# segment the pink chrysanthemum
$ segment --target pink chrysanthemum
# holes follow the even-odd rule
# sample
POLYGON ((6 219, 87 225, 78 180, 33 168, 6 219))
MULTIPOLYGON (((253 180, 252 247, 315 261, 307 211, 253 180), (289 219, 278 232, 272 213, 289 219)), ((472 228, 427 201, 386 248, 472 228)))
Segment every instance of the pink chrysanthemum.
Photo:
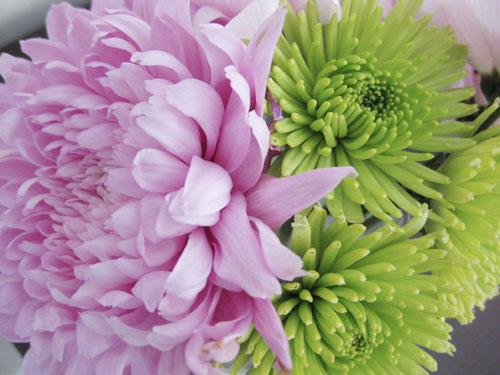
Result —
POLYGON ((240 27, 253 35, 247 46, 228 25, 253 2, 240 0, 232 7, 218 7, 216 1, 95 0, 91 11, 75 9, 67 5, 54 6, 47 20, 49 40, 33 39, 22 43, 23 50, 33 61, 1 56, 0 72, 7 82, 0 90, 0 333, 13 341, 30 341, 32 346, 24 362, 23 375, 153 375, 212 374, 220 372, 212 363, 230 360, 239 350, 235 338, 245 333, 252 321, 286 368, 291 366, 286 336, 268 297, 281 292, 278 278, 289 280, 302 274, 300 259, 280 244, 274 232, 286 219, 328 193, 344 175, 353 175, 353 169, 323 169, 284 179, 261 176, 268 149, 269 130, 261 117, 268 71, 285 14, 279 9, 256 30, 240 27))

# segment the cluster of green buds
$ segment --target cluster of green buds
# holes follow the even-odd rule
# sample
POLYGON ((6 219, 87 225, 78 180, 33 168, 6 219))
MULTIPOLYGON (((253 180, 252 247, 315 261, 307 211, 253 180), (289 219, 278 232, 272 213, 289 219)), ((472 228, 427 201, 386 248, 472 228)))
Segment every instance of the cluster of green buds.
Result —
MULTIPOLYGON (((443 195, 444 200, 431 202, 433 213, 426 227, 430 232, 441 231, 438 242, 442 247, 448 249, 447 266, 434 272, 438 276, 463 287, 459 294, 445 294, 446 299, 456 306, 460 314, 458 318, 462 323, 472 321, 474 317, 474 308, 478 306, 484 308, 484 301, 497 295, 500 282, 500 174, 496 167, 500 160, 500 125, 481 132, 473 137, 477 144, 465 150, 451 154, 438 170, 450 177, 451 183, 437 188, 443 195)), ((497 108, 497 104, 487 110, 491 111, 497 108)))
POLYGON ((327 207, 332 216, 354 223, 363 223, 365 216, 362 206, 374 216, 394 226, 394 218, 402 218, 403 210, 415 217, 421 213, 421 204, 418 198, 440 200, 443 194, 433 188, 433 183, 446 184, 450 182, 448 177, 420 163, 434 158, 433 152, 455 152, 472 146, 475 142, 468 138, 455 137, 468 129, 468 125, 455 121, 447 121, 476 113, 477 107, 462 102, 474 94, 474 88, 444 89, 465 76, 467 72, 463 70, 467 47, 458 44, 451 28, 426 27, 432 15, 414 20, 423 0, 400 0, 382 22, 383 9, 376 0, 342 0, 342 19, 335 14, 328 24, 322 25, 319 19, 316 1, 310 0, 306 10, 296 14, 289 5, 283 33, 277 45, 268 86, 270 92, 279 102, 284 119, 275 123, 271 143, 282 148, 281 156, 272 165, 270 173, 279 176, 288 176, 316 168, 352 165, 360 175, 356 178, 346 178, 326 199, 327 207))
MULTIPOLYGON (((366 227, 360 224, 349 224, 338 219, 326 227, 327 212, 317 205, 308 216, 296 215, 293 225, 291 249, 304 259, 304 268, 310 274, 283 285, 283 293, 274 302, 290 343, 294 375, 345 375, 399 375, 424 374, 437 368, 436 362, 422 347, 441 353, 451 353, 455 348, 449 343, 451 327, 443 319, 456 316, 456 309, 438 295, 456 292, 454 285, 441 276, 428 274, 446 263, 447 251, 434 246, 438 233, 432 233, 416 238, 410 238, 421 230, 428 216, 428 209, 423 204, 421 214, 413 219, 398 232, 388 225, 363 237, 366 227)), ((241 350, 232 367, 231 374, 235 374, 250 359, 253 367, 247 373, 264 375, 276 373, 273 367, 275 357, 257 331, 253 330, 242 340, 241 350)))

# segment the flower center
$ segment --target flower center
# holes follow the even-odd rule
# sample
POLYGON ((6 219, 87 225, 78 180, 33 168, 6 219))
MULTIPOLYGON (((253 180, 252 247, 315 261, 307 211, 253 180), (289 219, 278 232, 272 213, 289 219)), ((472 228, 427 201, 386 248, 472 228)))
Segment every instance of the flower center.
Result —
MULTIPOLYGON (((360 55, 349 55, 342 58, 329 60, 321 69, 313 80, 305 78, 298 72, 286 77, 279 67, 275 67, 273 71, 275 81, 270 82, 270 88, 277 97, 283 110, 289 117, 275 125, 276 132, 271 136, 271 143, 276 146, 287 145, 291 148, 300 147, 306 155, 315 151, 324 156, 330 155, 333 149, 341 144, 351 155, 366 145, 373 152, 381 152, 381 148, 388 148, 399 132, 404 132, 413 116, 410 110, 411 104, 401 73, 387 71, 376 67, 377 58, 364 53, 360 55), (285 94, 286 88, 294 84, 297 98, 285 94)), ((420 87, 412 87, 412 101, 417 101, 426 94, 420 87)), ((358 155, 362 159, 372 155, 358 155)))

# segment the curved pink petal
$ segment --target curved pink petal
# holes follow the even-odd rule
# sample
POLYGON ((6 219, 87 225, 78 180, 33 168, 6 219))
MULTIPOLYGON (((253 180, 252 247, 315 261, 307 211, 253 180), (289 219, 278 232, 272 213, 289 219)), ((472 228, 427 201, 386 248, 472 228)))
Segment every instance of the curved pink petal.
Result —
POLYGON ((249 3, 246 7, 227 23, 226 28, 228 30, 232 33, 238 36, 239 39, 243 39, 250 40, 259 27, 268 17, 272 15, 274 11, 278 9, 279 4, 279 0, 256 0, 249 3))
POLYGON ((284 331, 282 323, 272 303, 267 299, 259 299, 257 297, 254 301, 254 326, 264 339, 277 358, 279 364, 286 369, 292 369, 292 363, 289 350, 289 345, 288 340, 284 331))
POLYGON ((130 326, 124 323, 117 316, 113 316, 109 318, 104 318, 114 331, 122 340, 131 345, 135 347, 147 346, 149 344, 146 338, 148 333, 148 331, 141 330, 130 326))
POLYGON ((268 267, 263 256, 261 245, 257 239, 248 219, 245 200, 241 193, 233 193, 231 202, 227 208, 223 210, 219 222, 210 229, 217 240, 219 247, 215 254, 214 269, 219 277, 239 286, 253 297, 262 298, 268 298, 275 294, 281 294, 281 289, 279 283, 268 267))
POLYGON ((163 298, 158 306, 159 314, 167 320, 175 321, 185 316, 190 310, 195 303, 196 297, 190 299, 186 299, 180 298, 173 294, 167 293, 163 298))
POLYGON ((236 188, 243 192, 245 192, 255 185, 261 176, 266 158, 269 148, 269 137, 270 133, 267 124, 264 119, 260 117, 253 111, 249 113, 249 122, 252 132, 249 148, 246 156, 241 165, 236 170, 230 173, 236 188))
MULTIPOLYGON (((92 358, 104 352, 117 342, 117 338, 107 334, 99 334, 89 327, 87 325, 83 316, 76 322, 76 337, 80 354, 86 358, 92 358)), ((106 324, 107 328, 112 333, 112 329, 106 324)))
POLYGON ((190 234, 188 241, 181 255, 174 268, 168 277, 165 284, 166 292, 173 294, 180 298, 187 299, 193 299, 205 286, 212 267, 212 249, 202 228, 199 228, 190 234))
POLYGON ((102 356, 97 363, 95 369, 95 375, 122 375, 125 369, 131 362, 134 356, 135 350, 132 346, 128 345, 117 345, 112 347, 106 356, 102 356))
POLYGON ((147 105, 142 108, 144 115, 138 118, 137 122, 142 129, 149 135, 160 143, 167 151, 183 160, 184 162, 189 163, 191 159, 194 155, 202 155, 200 134, 197 126, 192 119, 186 117, 173 107, 147 105))
POLYGON ((173 71, 177 74, 177 79, 180 80, 188 79, 192 77, 190 72, 183 63, 179 61, 177 57, 167 52, 159 50, 151 50, 149 51, 141 52, 137 52, 132 55, 131 61, 138 63, 143 66, 157 66, 167 68, 173 71))
POLYGON ((314 170, 290 177, 278 178, 264 175, 255 187, 250 190, 246 195, 248 206, 248 214, 260 219, 273 230, 278 230, 286 220, 321 199, 338 185, 344 177, 354 177, 358 175, 352 167, 335 167, 314 170))
POLYGON ((204 156, 205 159, 210 160, 214 153, 224 113, 224 107, 221 99, 218 93, 209 85, 201 81, 193 79, 186 79, 176 84, 167 86, 166 95, 167 102, 177 108, 185 115, 197 121, 205 134, 207 144, 204 156))
POLYGON ((126 204, 119 208, 113 213, 112 217, 115 228, 119 235, 125 238, 131 237, 137 234, 140 228, 140 203, 133 201, 126 204))
POLYGON ((243 335, 248 329, 252 321, 253 311, 253 299, 247 294, 243 292, 236 293, 225 290, 221 295, 219 302, 213 316, 211 323, 203 328, 203 334, 208 338, 215 341, 226 340, 231 340, 243 335))
POLYGON ((155 227, 155 231, 156 235, 162 238, 178 237, 189 233, 197 227, 197 226, 176 221, 172 216, 169 210, 169 202, 165 202, 160 209, 156 220, 155 227))
POLYGON ((231 198, 230 194, 233 186, 231 178, 225 170, 217 164, 207 161, 195 156, 192 160, 186 179, 184 186, 178 192, 170 194, 166 197, 169 204, 169 210, 174 220, 188 224, 206 226, 214 225, 219 220, 219 213, 229 202, 231 198))
POLYGON ((188 365, 193 372, 198 375, 209 375, 209 364, 202 360, 201 355, 203 348, 204 342, 205 340, 201 334, 195 334, 191 336, 186 345, 185 351, 186 355, 186 360, 188 365))
POLYGON ((220 295, 220 289, 211 287, 213 288, 207 288, 204 296, 200 296, 201 300, 197 307, 184 317, 173 322, 153 327, 147 338, 149 343, 153 346, 163 351, 170 350, 178 344, 183 342, 192 335, 195 330, 204 322, 209 319, 214 307, 217 303, 220 295))
POLYGON ((245 71, 248 80, 252 82, 251 89, 255 96, 255 109, 258 115, 262 117, 264 110, 264 99, 273 56, 276 44, 281 34, 286 13, 285 9, 278 9, 263 23, 255 33, 249 44, 245 60, 245 71))
POLYGON ((231 88, 233 89, 227 105, 215 158, 215 162, 223 167, 230 173, 239 167, 244 159, 250 144, 251 133, 251 129, 248 123, 248 113, 250 106, 250 88, 247 81, 237 70, 234 66, 230 66, 225 69, 226 73, 226 77, 230 80, 231 88))
POLYGON ((132 174, 137 184, 143 189, 150 192, 161 193, 170 192, 178 189, 183 186, 188 170, 188 166, 179 159, 169 153, 154 149, 143 149, 139 151, 134 159, 134 166, 132 174))
POLYGON ((150 48, 150 40, 151 26, 144 21, 132 15, 121 13, 115 13, 102 17, 101 20, 119 30, 126 36, 134 41, 141 50, 146 50, 150 48))
POLYGON ((134 286, 131 291, 137 298, 141 299, 144 303, 145 308, 150 312, 154 312, 159 304, 165 292, 165 283, 167 279, 171 272, 165 271, 154 271, 142 277, 134 286))
POLYGON ((256 228, 259 235, 265 259, 268 266, 275 275, 280 279, 290 281, 297 277, 304 276, 308 274, 305 270, 304 272, 302 259, 296 254, 282 244, 274 232, 265 224, 261 221, 253 217, 252 221, 256 228))
POLYGON ((185 354, 185 344, 181 344, 166 352, 162 352, 160 358, 157 370, 157 374, 167 374, 184 375, 188 375, 193 374, 187 365, 185 354))

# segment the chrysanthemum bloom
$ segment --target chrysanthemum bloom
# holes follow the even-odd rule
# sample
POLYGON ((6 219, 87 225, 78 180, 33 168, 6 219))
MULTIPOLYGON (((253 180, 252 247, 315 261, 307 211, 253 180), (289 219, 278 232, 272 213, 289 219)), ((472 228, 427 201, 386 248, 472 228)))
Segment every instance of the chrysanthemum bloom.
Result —
POLYGON ((496 164, 500 162, 500 128, 497 126, 473 136, 478 144, 466 150, 451 154, 438 170, 450 177, 452 183, 436 188, 444 195, 444 201, 431 201, 434 212, 427 226, 429 231, 442 231, 437 243, 448 250, 446 266, 434 273, 440 277, 463 288, 459 294, 444 294, 445 298, 456 306, 459 313, 458 320, 463 323, 473 320, 475 307, 484 308, 484 302, 497 295, 500 282, 500 201, 498 197, 500 190, 500 172, 496 164))
POLYGON ((420 215, 421 204, 407 190, 426 198, 440 199, 442 194, 431 188, 431 182, 448 183, 448 178, 419 163, 433 158, 432 152, 448 152, 470 147, 475 141, 455 137, 463 131, 463 124, 456 122, 445 122, 476 112, 476 106, 460 103, 474 94, 474 88, 442 89, 461 79, 468 73, 460 69, 465 65, 466 47, 458 45, 450 27, 440 28, 426 26, 430 19, 430 15, 414 20, 422 1, 399 1, 384 20, 380 21, 383 10, 375 0, 343 0, 341 21, 335 14, 329 24, 321 25, 314 0, 308 2, 307 12, 288 12, 283 33, 278 43, 268 88, 279 102, 285 119, 275 124, 271 140, 272 145, 284 147, 282 155, 271 168, 273 174, 287 176, 320 167, 353 165, 359 174, 357 179, 348 178, 331 194, 327 195, 327 206, 333 216, 353 222, 363 222, 362 206, 378 218, 392 224, 392 216, 398 218, 402 215, 401 209, 413 215, 420 215))
MULTIPOLYGON (((325 228, 326 210, 316 206, 308 217, 296 215, 292 235, 292 249, 303 258, 305 270, 309 270, 309 275, 284 284, 282 296, 273 302, 281 317, 290 345, 294 375, 325 375, 329 374, 370 375, 394 375, 427 374, 426 369, 436 371, 436 362, 423 348, 442 353, 451 353, 455 348, 449 343, 451 327, 442 318, 456 316, 454 307, 439 298, 438 292, 453 291, 445 279, 428 273, 442 267, 446 251, 433 247, 437 234, 429 234, 418 238, 408 239, 422 228, 427 218, 426 205, 422 214, 405 225, 401 234, 386 226, 361 238, 366 228, 360 224, 349 225, 344 221, 336 221, 325 228)), ((274 356, 257 332, 253 331, 242 345, 233 367, 233 373, 250 358, 255 370, 251 374, 270 374, 274 356)))
POLYGON ((261 178, 270 135, 262 114, 267 75, 285 13, 280 9, 261 25, 247 45, 229 30, 226 18, 216 18, 226 25, 200 23, 214 7, 187 1, 101 1, 94 1, 91 12, 62 5, 52 8, 47 21, 49 40, 36 39, 23 42, 22 49, 33 61, 1 56, 0 71, 7 84, 0 86, 1 133, 0 178, 0 334, 13 341, 30 341, 32 346, 24 361, 23 375, 122 375, 211 374, 220 372, 212 363, 230 360, 238 352, 236 337, 246 332, 252 320, 285 367, 291 366, 286 337, 268 297, 281 292, 278 278, 288 280, 302 273, 300 258, 282 246, 273 232, 285 220, 331 190, 342 176, 353 173, 352 169, 318 171, 289 179, 261 178))

